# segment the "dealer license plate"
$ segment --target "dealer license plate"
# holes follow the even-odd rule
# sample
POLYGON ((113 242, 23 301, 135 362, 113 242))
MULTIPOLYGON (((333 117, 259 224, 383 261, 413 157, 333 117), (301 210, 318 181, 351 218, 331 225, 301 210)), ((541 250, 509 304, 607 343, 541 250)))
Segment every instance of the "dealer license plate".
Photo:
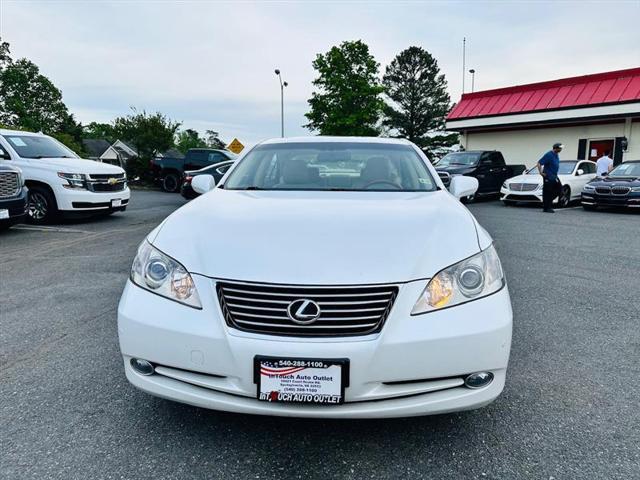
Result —
POLYGON ((0 219, 8 219, 9 217, 9 211, 6 209, 0 209, 0 219))
POLYGON ((255 356, 255 380, 258 386, 258 400, 273 402, 322 404, 330 405, 343 403, 345 386, 348 386, 348 373, 349 363, 347 359, 334 359, 328 360, 255 356))
POLYGON ((117 207, 121 207, 122 203, 122 200, 120 199, 113 199, 111 202, 111 207, 113 208, 117 207))

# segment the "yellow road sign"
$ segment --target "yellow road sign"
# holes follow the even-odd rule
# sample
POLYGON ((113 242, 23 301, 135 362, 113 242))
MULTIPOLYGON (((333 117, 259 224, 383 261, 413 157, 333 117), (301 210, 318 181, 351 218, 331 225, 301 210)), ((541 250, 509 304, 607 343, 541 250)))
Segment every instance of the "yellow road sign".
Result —
POLYGON ((236 138, 235 138, 227 145, 227 149, 236 154, 238 154, 244 149, 244 145, 236 138))

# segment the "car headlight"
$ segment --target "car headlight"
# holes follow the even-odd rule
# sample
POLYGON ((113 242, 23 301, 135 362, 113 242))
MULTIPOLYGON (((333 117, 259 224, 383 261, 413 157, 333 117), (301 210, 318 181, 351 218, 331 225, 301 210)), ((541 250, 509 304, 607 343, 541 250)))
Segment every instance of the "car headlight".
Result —
POLYGON ((131 268, 130 280, 140 287, 169 299, 197 309, 202 308, 198 293, 193 278, 180 263, 156 249, 145 239, 139 247, 131 268))
POLYGON ((67 181, 67 184, 64 184, 63 187, 71 189, 86 189, 86 175, 84 174, 70 173, 58 172, 58 176, 63 179, 67 181))
POLYGON ((493 245, 482 252, 444 269, 431 278, 412 310, 411 314, 416 315, 472 301, 495 293, 505 285, 505 280, 500 261, 493 245))
POLYGON ((591 185, 587 184, 583 187, 583 189, 584 191, 589 192, 593 192, 595 191, 595 187, 591 185))
POLYGON ((631 190, 630 191, 635 193, 639 193, 640 191, 640 186, 636 187, 631 187, 631 190))

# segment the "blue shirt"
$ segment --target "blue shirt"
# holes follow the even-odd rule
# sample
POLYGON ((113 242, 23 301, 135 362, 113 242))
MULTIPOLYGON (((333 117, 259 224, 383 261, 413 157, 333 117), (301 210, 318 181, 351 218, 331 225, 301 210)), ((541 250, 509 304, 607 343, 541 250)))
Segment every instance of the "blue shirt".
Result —
POLYGON ((560 162, 558 154, 552 150, 547 152, 547 153, 537 162, 545 168, 543 170, 547 178, 551 181, 555 181, 559 177, 557 177, 559 169, 559 162, 560 162))

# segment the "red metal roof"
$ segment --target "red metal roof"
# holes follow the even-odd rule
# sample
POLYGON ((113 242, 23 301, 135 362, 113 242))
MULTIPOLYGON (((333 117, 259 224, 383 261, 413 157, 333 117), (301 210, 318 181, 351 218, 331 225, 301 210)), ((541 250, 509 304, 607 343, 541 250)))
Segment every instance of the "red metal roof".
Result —
POLYGON ((464 94, 461 100, 448 115, 447 120, 455 120, 469 118, 582 107, 640 101, 640 67, 629 69, 569 78, 464 94))

